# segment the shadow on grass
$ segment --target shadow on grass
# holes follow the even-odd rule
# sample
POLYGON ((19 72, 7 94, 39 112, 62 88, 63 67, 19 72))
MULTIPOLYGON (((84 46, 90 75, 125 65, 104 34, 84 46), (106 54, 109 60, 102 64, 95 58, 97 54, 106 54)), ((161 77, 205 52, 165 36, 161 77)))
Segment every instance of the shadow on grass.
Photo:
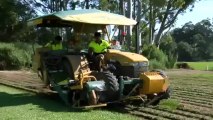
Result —
POLYGON ((40 95, 42 94, 37 95, 28 93, 12 94, 9 94, 5 92, 0 92, 0 107, 15 106, 30 104, 37 105, 38 107, 43 109, 47 111, 60 112, 66 112, 64 111, 71 112, 82 112, 86 110, 75 109, 65 105, 59 98, 57 95, 40 95))
POLYGON ((143 112, 138 109, 142 107, 138 106, 137 107, 135 106, 120 104, 114 104, 110 105, 104 109, 112 112, 122 113, 123 114, 127 114, 140 118, 150 119, 150 117, 149 116, 145 116, 141 114, 138 114, 138 112, 143 112))
MULTIPOLYGON (((131 110, 130 109, 126 109, 126 107, 122 105, 118 105, 118 104, 102 108, 86 109, 75 109, 65 105, 61 99, 56 95, 45 95, 41 94, 37 95, 29 93, 10 94, 5 92, 0 92, 0 107, 17 106, 30 104, 38 106, 38 108, 44 109, 45 111, 58 112, 87 112, 91 110, 105 110, 113 112, 117 112, 123 114, 130 113, 131 110)), ((142 116, 136 115, 134 115, 140 117, 142 116)))
MULTIPOLYGON (((57 112, 87 112, 91 110, 92 109, 87 110, 83 109, 74 109, 70 107, 65 105, 60 99, 57 95, 41 95, 43 94, 37 95, 29 93, 10 94, 5 92, 0 92, 0 107, 15 106, 25 105, 30 104, 38 106, 38 108, 40 108, 46 111, 57 112)), ((112 104, 108 106, 103 108, 93 108, 96 110, 104 110, 112 112, 115 112, 123 114, 129 114, 139 118, 151 119, 151 117, 139 113, 143 113, 143 111, 141 111, 142 108, 138 106, 132 106, 120 104, 112 104)))
POLYGON ((142 105, 137 104, 139 105, 134 105, 128 104, 130 105, 115 104, 106 108, 106 110, 116 112, 125 114, 129 114, 135 116, 139 118, 152 119, 156 118, 156 115, 152 115, 152 112, 154 111, 147 112, 142 109, 148 109, 146 108, 150 109, 150 108, 154 110, 154 109, 159 110, 165 111, 164 110, 168 111, 172 111, 177 109, 178 108, 183 107, 180 105, 180 101, 179 101, 175 99, 165 99, 161 101, 160 104, 159 104, 155 106, 150 105, 146 107, 141 104, 142 105))

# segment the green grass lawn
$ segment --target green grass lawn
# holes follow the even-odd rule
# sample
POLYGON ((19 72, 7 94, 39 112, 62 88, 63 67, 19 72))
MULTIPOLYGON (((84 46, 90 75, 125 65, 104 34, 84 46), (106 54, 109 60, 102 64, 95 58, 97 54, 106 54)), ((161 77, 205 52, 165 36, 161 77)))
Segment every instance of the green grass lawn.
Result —
POLYGON ((117 112, 113 112, 109 110, 104 109, 84 110, 76 110, 66 107, 61 101, 57 100, 53 100, 52 98, 44 96, 40 96, 24 91, 19 90, 1 85, 0 86, 0 119, 3 120, 133 120, 137 119, 136 117, 128 115, 124 113, 117 112))
POLYGON ((213 68, 213 61, 211 62, 186 62, 190 65, 189 66, 196 70, 211 70, 212 72, 213 68))

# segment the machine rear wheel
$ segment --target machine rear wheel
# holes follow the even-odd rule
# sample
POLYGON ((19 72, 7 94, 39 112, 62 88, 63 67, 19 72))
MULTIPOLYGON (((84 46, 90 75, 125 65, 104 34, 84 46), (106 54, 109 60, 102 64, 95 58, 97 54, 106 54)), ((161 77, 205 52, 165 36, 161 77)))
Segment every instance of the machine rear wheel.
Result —
POLYGON ((98 80, 104 80, 105 82, 106 89, 105 93, 106 95, 106 99, 104 100, 108 101, 112 101, 117 99, 118 98, 118 94, 119 86, 117 78, 110 72, 106 71, 108 72, 94 72, 93 74, 96 78, 98 80))

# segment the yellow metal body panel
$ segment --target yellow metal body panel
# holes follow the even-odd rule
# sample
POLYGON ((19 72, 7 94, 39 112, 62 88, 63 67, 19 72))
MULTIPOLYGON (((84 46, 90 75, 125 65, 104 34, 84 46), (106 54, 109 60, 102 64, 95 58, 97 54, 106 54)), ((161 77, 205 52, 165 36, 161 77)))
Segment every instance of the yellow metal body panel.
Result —
POLYGON ((90 72, 89 65, 88 61, 87 61, 86 57, 84 57, 80 55, 66 55, 65 57, 68 59, 72 66, 71 66, 74 73, 75 79, 76 80, 80 79, 79 78, 80 73, 81 74, 90 72))
POLYGON ((32 57, 32 70, 36 72, 37 72, 39 67, 41 67, 41 59, 40 52, 43 52, 50 51, 50 49, 46 47, 42 47, 44 48, 36 48, 35 53, 32 57))
POLYGON ((162 77, 158 72, 146 72, 144 73, 143 73, 140 75, 140 79, 144 80, 143 81, 143 85, 140 90, 140 93, 143 94, 151 94, 156 93, 165 92, 168 86, 168 82, 167 78, 162 77))
POLYGON ((120 62, 121 65, 125 65, 130 63, 139 62, 148 61, 148 59, 142 55, 134 53, 129 52, 125 52, 118 50, 109 49, 109 50, 106 54, 106 56, 105 56, 107 60, 112 59, 120 62))
POLYGON ((66 55, 65 58, 66 56, 67 60, 69 60, 70 63, 73 71, 74 77, 74 79, 79 81, 77 85, 70 87, 70 89, 75 90, 83 89, 83 84, 88 81, 95 80, 97 79, 95 77, 91 75, 91 70, 90 72, 89 64, 86 58, 87 57, 84 57, 80 55, 66 55))

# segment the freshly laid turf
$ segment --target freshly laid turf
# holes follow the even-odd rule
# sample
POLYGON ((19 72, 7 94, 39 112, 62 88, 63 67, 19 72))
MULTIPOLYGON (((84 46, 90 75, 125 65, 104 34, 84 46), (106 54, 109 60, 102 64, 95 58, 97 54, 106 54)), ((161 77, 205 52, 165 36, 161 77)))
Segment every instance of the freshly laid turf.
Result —
POLYGON ((213 71, 213 61, 211 62, 187 62, 191 68, 195 69, 196 70, 209 70, 213 71))
POLYGON ((177 109, 180 105, 180 101, 179 101, 175 99, 165 99, 167 100, 162 100, 159 105, 158 107, 161 108, 170 109, 168 110, 173 110, 177 109))
POLYGON ((108 110, 98 109, 86 111, 87 110, 76 110, 66 107, 61 101, 57 100, 52 100, 53 98, 43 96, 39 96, 28 92, 15 89, 1 85, 0 86, 0 119, 3 120, 133 120, 137 119, 136 117, 132 116, 122 113, 116 112, 112 112, 108 110))

